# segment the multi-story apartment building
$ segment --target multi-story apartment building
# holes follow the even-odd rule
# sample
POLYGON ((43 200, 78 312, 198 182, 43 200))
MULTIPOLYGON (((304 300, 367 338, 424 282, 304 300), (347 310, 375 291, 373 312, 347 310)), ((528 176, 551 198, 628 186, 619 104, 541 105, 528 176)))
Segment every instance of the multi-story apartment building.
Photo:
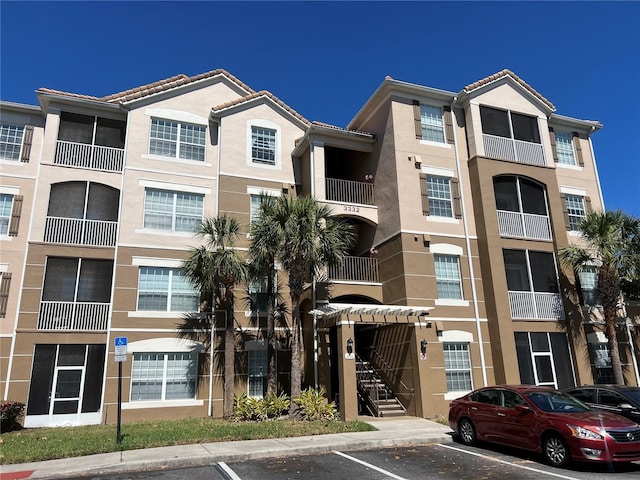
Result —
MULTIPOLYGON (((200 240, 192 235, 201 218, 226 214, 238 218, 246 234, 262 195, 311 195, 354 224, 358 238, 344 264, 312 280, 304 302, 305 385, 324 386, 347 420, 361 413, 392 413, 382 398, 393 397, 398 412, 427 417, 445 413, 448 401, 478 386, 497 383, 533 383, 561 387, 607 380, 606 343, 592 299, 593 275, 585 271, 578 290, 572 273, 562 272, 555 255, 560 248, 580 240, 575 227, 588 210, 604 208, 590 137, 602 125, 555 114, 555 106, 508 69, 469 85, 454 93, 386 78, 345 129, 307 120, 267 91, 255 91, 222 69, 191 77, 182 75, 101 98, 39 88, 39 107, 2 102, 0 149, 1 187, 0 387, 2 397, 27 403, 25 426, 116 422, 118 370, 122 368, 123 420, 222 415, 223 371, 220 358, 224 336, 219 322, 207 332, 185 329, 187 317, 200 309, 200 296, 181 274, 180 263, 200 240), (127 356, 115 362, 114 339, 127 337, 127 356), (209 355, 199 336, 208 334, 215 354, 209 355)), ((265 313, 261 310, 263 281, 252 281, 236 304, 236 392, 260 397, 264 392, 266 370, 265 313)), ((619 332, 627 382, 637 384, 638 334, 628 321, 619 332)), ((284 321, 278 327, 277 371, 280 388, 288 391, 289 333, 284 321)), ((237 245, 244 252, 251 241, 247 234, 237 245)), ((277 282, 286 289, 283 271, 277 282)))

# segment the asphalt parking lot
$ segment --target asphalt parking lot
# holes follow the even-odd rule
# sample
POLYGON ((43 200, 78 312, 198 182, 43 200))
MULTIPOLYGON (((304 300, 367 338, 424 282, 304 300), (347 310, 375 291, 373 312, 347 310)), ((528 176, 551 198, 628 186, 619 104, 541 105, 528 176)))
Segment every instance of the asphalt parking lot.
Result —
POLYGON ((409 480, 438 479, 449 480, 506 479, 528 480, 533 479, 596 480, 637 480, 640 476, 640 462, 617 467, 613 470, 606 465, 576 464, 567 469, 558 469, 547 466, 537 456, 511 449, 486 445, 471 447, 453 443, 422 445, 398 448, 375 449, 352 452, 338 451, 325 455, 291 456, 231 463, 217 463, 204 467, 170 470, 147 471, 123 474, 86 477, 98 480, 286 480, 344 480, 363 478, 369 480, 404 479, 409 480))

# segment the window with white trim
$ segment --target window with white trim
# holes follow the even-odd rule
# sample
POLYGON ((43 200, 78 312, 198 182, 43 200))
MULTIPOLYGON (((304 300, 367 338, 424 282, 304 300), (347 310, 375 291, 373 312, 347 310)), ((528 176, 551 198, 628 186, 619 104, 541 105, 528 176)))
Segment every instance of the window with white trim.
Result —
POLYGON ((11 221, 12 212, 14 195, 8 194, 0 194, 0 235, 8 235, 10 221, 11 221))
POLYGON ((131 401, 168 400, 194 399, 196 393, 197 359, 197 353, 185 352, 176 352, 174 353, 134 353, 133 358, 131 388, 131 401))
POLYGON ((451 179, 448 177, 431 175, 427 175, 427 187, 429 207, 429 214, 433 216, 453 218, 452 200, 451 191, 451 179))
POLYGON ((459 257, 454 255, 435 254, 434 258, 437 287, 438 299, 462 299, 462 286, 459 262, 459 257))
POLYGON ((262 398, 266 390, 267 364, 267 349, 248 350, 248 397, 262 398))
POLYGON ((420 116, 422 131, 422 140, 431 141, 439 143, 445 143, 444 126, 443 115, 442 108, 429 105, 420 104, 420 116))
POLYGON ((598 270, 596 266, 592 265, 584 265, 578 275, 581 289, 583 305, 588 306, 595 306, 599 304, 598 279, 598 270))
MULTIPOLYGON (((266 312, 268 307, 268 276, 264 276, 257 279, 254 279, 249 282, 248 288, 250 309, 251 311, 266 312)), ((274 286, 275 288, 275 281, 274 286)))
POLYGON ((182 273, 180 269, 154 266, 156 267, 140 267, 139 272, 138 295, 138 311, 181 312, 197 312, 199 308, 199 294, 192 286, 188 280, 182 273))
POLYGON ((276 165, 276 143, 277 131, 274 129, 256 126, 251 126, 251 147, 252 151, 251 155, 252 163, 266 165, 276 165))
POLYGON ((206 126, 192 124, 163 119, 152 118, 150 136, 150 142, 149 153, 161 156, 204 162, 205 156, 206 126))
POLYGON ((469 343, 463 342, 461 343, 443 343, 445 372, 448 392, 464 392, 472 390, 471 363, 469 348, 469 343))
POLYGON ((144 229, 163 230, 177 232, 194 232, 197 228, 203 217, 203 213, 204 195, 186 192, 180 192, 156 189, 152 188, 145 188, 144 217, 144 229))
POLYGON ((260 208, 263 198, 267 197, 267 195, 251 194, 250 197, 250 223, 256 222, 260 217, 260 208))
POLYGON ((0 124, 0 159, 16 161, 19 160, 23 137, 24 130, 24 126, 19 126, 4 124, 0 124))
POLYGON ((594 375, 594 383, 599 384, 616 384, 613 372, 608 343, 604 342, 598 343, 590 343, 592 358, 592 367, 594 375))
POLYGON ((580 223, 586 216, 586 210, 583 196, 578 195, 564 194, 565 199, 567 214, 571 231, 578 231, 580 223))
POLYGON ((557 153, 558 163, 566 165, 576 165, 576 160, 573 147, 573 135, 569 132, 555 131, 556 149, 557 153))

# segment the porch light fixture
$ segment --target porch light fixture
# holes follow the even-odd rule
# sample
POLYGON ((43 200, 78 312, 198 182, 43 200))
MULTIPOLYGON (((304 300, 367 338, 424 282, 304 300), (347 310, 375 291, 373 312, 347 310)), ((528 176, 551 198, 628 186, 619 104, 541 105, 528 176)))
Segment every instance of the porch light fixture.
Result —
POLYGON ((346 343, 346 348, 347 352, 349 355, 353 353, 353 342, 352 338, 349 338, 346 343))
POLYGON ((428 342, 427 344, 427 342, 426 339, 422 339, 420 343, 420 347, 421 353, 422 355, 426 355, 428 342))

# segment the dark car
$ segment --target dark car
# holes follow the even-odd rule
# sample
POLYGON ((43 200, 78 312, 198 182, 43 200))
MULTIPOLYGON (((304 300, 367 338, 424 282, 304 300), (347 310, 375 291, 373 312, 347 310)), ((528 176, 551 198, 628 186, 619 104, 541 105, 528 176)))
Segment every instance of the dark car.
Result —
POLYGON ((630 386, 604 385, 590 385, 588 386, 576 387, 564 390, 566 392, 595 409, 606 411, 622 415, 640 424, 640 387, 630 386))
POLYGON ((470 445, 479 440, 511 446, 542 454, 548 463, 557 467, 566 466, 570 461, 607 462, 630 462, 640 460, 640 425, 624 417, 614 414, 593 409, 568 394, 546 387, 526 385, 514 386, 503 385, 479 389, 451 402, 449 412, 449 425, 456 433, 462 443, 470 445))

